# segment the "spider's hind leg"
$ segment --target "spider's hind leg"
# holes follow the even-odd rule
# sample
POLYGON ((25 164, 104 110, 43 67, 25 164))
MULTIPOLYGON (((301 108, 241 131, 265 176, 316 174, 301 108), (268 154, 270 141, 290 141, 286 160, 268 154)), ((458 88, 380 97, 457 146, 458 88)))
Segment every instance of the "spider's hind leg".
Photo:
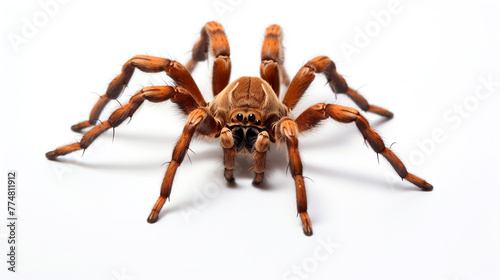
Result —
POLYGON ((289 86, 290 81, 289 77, 284 67, 284 49, 282 41, 283 34, 280 25, 270 25, 265 32, 265 38, 262 46, 260 72, 261 77, 269 83, 275 92, 279 97, 280 89, 280 85, 282 82, 285 86, 289 86))
POLYGON ((213 74, 212 81, 212 86, 213 96, 215 96, 225 88, 229 83, 231 71, 231 64, 229 44, 224 29, 220 23, 213 21, 208 23, 201 29, 200 38, 194 45, 191 58, 186 65, 189 72, 192 72, 195 68, 198 62, 206 60, 209 53, 214 56, 213 74))

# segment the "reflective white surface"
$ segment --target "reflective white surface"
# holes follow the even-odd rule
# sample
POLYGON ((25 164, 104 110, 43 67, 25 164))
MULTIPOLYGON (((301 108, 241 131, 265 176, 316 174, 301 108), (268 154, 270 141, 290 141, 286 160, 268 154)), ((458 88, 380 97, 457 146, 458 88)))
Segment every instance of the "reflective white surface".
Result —
MULTIPOLYGON (((49 13, 36 1, 2 3, 1 93, 2 175, 11 169, 18 170, 19 273, 8 273, 4 262, 0 267, 1 279, 160 279, 343 279, 498 279, 500 257, 499 160, 497 112, 500 104, 500 56, 499 3, 490 0, 472 4, 453 1, 358 1, 354 3, 288 1, 287 5, 269 1, 233 1, 220 0, 191 3, 159 1, 123 2, 73 1, 53 7, 44 24, 42 13, 49 13), (395 117, 387 122, 374 114, 364 114, 389 145, 413 173, 426 179, 436 187, 432 193, 421 192, 408 182, 400 182, 388 163, 365 146, 355 125, 344 125, 329 121, 301 139, 300 148, 306 179, 309 211, 315 235, 304 237, 296 209, 294 183, 287 169, 286 149, 273 146, 268 159, 269 170, 261 187, 252 186, 251 162, 239 158, 234 187, 223 180, 222 150, 217 141, 193 141, 189 155, 177 172, 170 201, 165 205, 156 224, 150 225, 145 221, 158 196, 165 166, 186 119, 172 103, 154 104, 145 102, 128 125, 117 127, 114 141, 109 130, 84 153, 77 152, 52 163, 44 158, 47 151, 82 138, 68 128, 87 117, 97 98, 94 93, 103 94, 109 82, 118 74, 124 62, 136 54, 158 55, 185 63, 204 23, 215 19, 223 24, 231 45, 232 79, 245 75, 259 76, 260 51, 266 25, 281 24, 285 34, 285 66, 292 77, 306 61, 318 55, 326 55, 336 62, 339 73, 371 103, 393 110, 395 117), (21 33, 29 23, 40 25, 27 37, 21 33), (13 33, 25 39, 18 45, 12 43, 13 33)), ((323 77, 318 77, 294 111, 295 116, 314 103, 325 102, 355 106, 345 95, 333 96, 323 77)), ((144 85, 172 83, 164 74, 150 75, 137 72, 120 98, 122 105, 144 85)), ((208 101, 211 95, 210 64, 200 63, 193 76, 208 101)), ((6 253, 6 227, 0 226, 0 254, 6 253)), ((120 105, 112 101, 102 117, 106 117, 120 105)), ((0 191, 0 204, 6 203, 6 191, 0 191)))

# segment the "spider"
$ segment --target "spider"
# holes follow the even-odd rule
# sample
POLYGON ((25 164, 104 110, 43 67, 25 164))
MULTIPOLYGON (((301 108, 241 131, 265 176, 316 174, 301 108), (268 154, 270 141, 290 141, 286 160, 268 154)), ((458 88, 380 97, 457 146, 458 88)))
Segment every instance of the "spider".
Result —
POLYGON ((234 181, 233 171, 235 167, 234 160, 236 154, 249 154, 255 159, 253 184, 260 184, 264 177, 267 152, 271 143, 282 144, 286 146, 291 174, 295 183, 298 215, 301 219, 304 234, 308 236, 312 235, 312 227, 307 211, 307 202, 302 163, 298 147, 300 134, 313 128, 321 121, 329 118, 342 123, 354 123, 365 140, 377 154, 382 154, 401 178, 407 180, 425 191, 431 191, 434 187, 422 179, 408 172, 401 161, 384 143, 381 137, 373 130, 368 122, 358 110, 340 105, 321 103, 311 106, 294 119, 291 112, 315 78, 316 74, 324 74, 334 94, 346 94, 361 110, 374 113, 390 119, 394 115, 386 109, 369 104, 366 99, 355 90, 349 87, 343 77, 337 73, 335 63, 327 56, 318 56, 307 62, 290 81, 284 67, 283 36, 281 27, 277 25, 267 27, 261 53, 260 77, 240 77, 230 83, 231 65, 229 44, 223 28, 219 23, 213 21, 207 23, 201 30, 200 38, 194 45, 191 58, 185 66, 178 62, 170 59, 141 55, 135 56, 125 63, 120 74, 112 80, 107 89, 106 94, 102 95, 91 111, 89 119, 72 126, 72 131, 79 132, 86 128, 93 126, 91 130, 84 134, 80 142, 67 145, 46 153, 47 159, 54 160, 60 156, 82 149, 87 149, 96 138, 108 129, 115 128, 134 114, 144 101, 156 102, 173 101, 188 117, 180 138, 176 144, 162 183, 160 194, 147 220, 151 224, 158 220, 159 212, 170 195, 176 170, 183 161, 193 136, 204 136, 219 138, 223 150, 224 176, 228 182, 234 181), (174 86, 150 86, 142 89, 130 98, 129 102, 114 111, 106 121, 96 124, 103 109, 110 100, 118 98, 128 83, 136 68, 147 73, 164 71, 175 82, 174 86), (212 92, 214 97, 210 104, 206 102, 190 73, 194 70, 198 62, 206 60, 209 54, 214 57, 213 63, 212 92), (288 88, 281 102, 279 98, 281 84, 288 88))

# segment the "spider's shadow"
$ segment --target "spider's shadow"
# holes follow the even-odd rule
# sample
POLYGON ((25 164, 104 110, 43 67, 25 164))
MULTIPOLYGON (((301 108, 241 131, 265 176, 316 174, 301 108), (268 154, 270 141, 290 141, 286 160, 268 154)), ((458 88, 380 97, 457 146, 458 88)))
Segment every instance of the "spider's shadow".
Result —
MULTIPOLYGON (((354 171, 350 171, 338 169, 329 166, 319 165, 308 162, 305 167, 309 175, 319 174, 327 177, 344 178, 353 181, 357 181, 371 187, 371 186, 376 185, 382 187, 389 188, 387 181, 381 176, 374 177, 372 176, 365 176, 362 170, 354 171)), ((302 142, 300 148, 306 151, 312 149, 323 149, 329 146, 337 146, 348 141, 354 141, 363 140, 357 129, 354 125, 349 133, 341 132, 343 133, 334 132, 326 127, 322 127, 323 131, 321 137, 315 137, 302 142)), ((390 187, 398 190, 409 191, 415 190, 416 191, 420 191, 420 189, 413 186, 409 186, 404 183, 399 183, 390 187)), ((376 128, 391 120, 386 118, 381 118, 371 123, 372 128, 376 128)))
POLYGON ((387 189, 390 188, 399 191, 421 191, 418 187, 411 185, 406 184, 401 182, 394 185, 389 185, 383 176, 368 176, 363 173, 362 170, 356 172, 343 169, 336 169, 331 167, 327 167, 313 164, 308 164, 307 171, 313 173, 334 178, 345 178, 351 181, 356 181, 362 183, 362 185, 371 188, 374 186, 383 188, 387 189))
MULTIPOLYGON (((354 126, 351 133, 339 133, 323 128, 322 137, 315 137, 307 141, 303 141, 300 145, 301 150, 306 153, 310 149, 320 149, 334 145, 340 145, 347 141, 357 141, 354 138, 362 139, 354 126)), ((158 162, 147 161, 143 163, 115 161, 107 163, 87 163, 83 161, 65 158, 59 158, 55 161, 93 169, 121 170, 140 171, 153 170, 160 165, 158 162)), ((267 155, 266 170, 264 180, 258 185, 253 186, 262 190, 271 190, 277 188, 276 184, 271 184, 268 179, 274 172, 280 172, 284 169, 288 171, 288 161, 284 147, 279 148, 275 145, 271 145, 267 155)), ((364 176, 362 172, 353 172, 326 167, 307 163, 306 169, 309 175, 320 174, 326 176, 344 178, 365 183, 371 185, 387 186, 387 182, 384 179, 364 176)), ((222 179, 230 189, 240 186, 239 179, 252 180, 254 175, 253 168, 254 163, 252 157, 237 155, 235 159, 236 170, 234 170, 235 182, 227 182, 222 179)), ((216 141, 211 141, 204 147, 208 147, 195 154, 189 152, 183 164, 196 164, 196 162, 207 160, 219 159, 220 169, 224 169, 221 160, 222 154, 222 149, 217 145, 216 141)), ((154 145, 173 145, 177 136, 173 135, 164 136, 127 133, 119 134, 120 140, 128 141, 142 145, 146 142, 152 143, 154 145)), ((390 119, 382 118, 372 122, 372 127, 377 127, 389 121, 390 119)), ((112 135, 104 135, 102 136, 111 139, 112 135)), ((403 187, 405 184, 401 184, 402 187, 398 189, 409 189, 403 187)), ((175 211, 176 206, 168 210, 175 211)))
POLYGON ((158 167, 159 163, 147 162, 141 163, 133 162, 119 163, 115 161, 107 163, 88 163, 84 161, 77 160, 68 158, 59 158, 53 161, 66 164, 70 164, 72 165, 86 168, 98 170, 111 170, 134 171, 142 171, 151 170, 158 167))
MULTIPOLYGON (((322 149, 327 146, 339 145, 347 141, 361 141, 362 139, 361 135, 358 130, 356 126, 351 124, 345 124, 345 126, 351 126, 349 132, 345 133, 346 132, 334 134, 333 130, 328 130, 328 124, 319 125, 319 129, 310 133, 306 135, 306 138, 314 138, 314 140, 310 139, 301 143, 300 148, 313 149, 322 149), (321 137, 307 137, 308 136, 312 135, 316 135, 318 130, 321 130, 323 130, 321 137), (352 139, 356 137, 358 139, 352 139)), ((391 120, 386 118, 382 118, 370 123, 372 128, 376 128, 391 120)))
MULTIPOLYGON (((283 150, 278 148, 273 144, 268 151, 266 158, 266 168, 263 181, 257 185, 251 185, 261 190, 268 191, 276 189, 276 185, 270 183, 269 179, 274 172, 280 172, 286 168, 288 168, 288 160, 286 154, 283 150)), ((255 174, 253 170, 254 166, 254 162, 252 157, 246 156, 235 156, 235 165, 236 167, 234 171, 235 181, 236 182, 228 183, 228 186, 233 188, 242 185, 238 183, 238 179, 242 180, 249 181, 253 180, 255 174)))

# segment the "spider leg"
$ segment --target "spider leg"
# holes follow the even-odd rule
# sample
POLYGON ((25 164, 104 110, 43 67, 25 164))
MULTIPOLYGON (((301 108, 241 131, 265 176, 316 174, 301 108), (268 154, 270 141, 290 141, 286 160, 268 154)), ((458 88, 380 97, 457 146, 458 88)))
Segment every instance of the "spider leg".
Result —
POLYGON ((125 63, 120 74, 112 80, 107 89, 106 93, 100 97, 98 101, 94 106, 90 114, 89 120, 81 122, 72 126, 71 129, 76 132, 78 132, 87 127, 95 125, 103 109, 112 99, 117 99, 121 94, 129 82, 136 67, 143 72, 152 73, 165 71, 167 75, 173 79, 177 85, 179 85, 185 88, 192 94, 194 98, 200 105, 204 106, 206 103, 200 91, 187 69, 179 63, 175 61, 163 58, 143 55, 134 56, 134 57, 125 63))
POLYGON ((287 86, 290 84, 290 79, 284 67, 284 49, 282 41, 282 28, 278 25, 270 25, 265 32, 265 37, 262 48, 261 55, 260 76, 270 84, 276 94, 279 96, 280 90, 280 81, 287 86))
POLYGON ((222 25, 215 21, 207 22, 201 31, 200 38, 194 45, 191 58, 186 65, 187 69, 191 72, 193 71, 199 61, 205 61, 208 57, 208 53, 214 56, 212 84, 213 96, 215 96, 225 88, 228 84, 230 79, 231 69, 230 50, 228 41, 222 25))
POLYGON ((400 177, 416 185, 424 191, 432 191, 433 186, 424 180, 408 172, 406 168, 399 158, 388 148, 385 145, 382 139, 370 126, 367 120, 355 109, 338 105, 331 104, 319 103, 309 108, 300 115, 295 121, 298 126, 298 131, 302 132, 312 128, 322 120, 326 119, 329 117, 339 122, 346 123, 350 123, 354 122, 364 138, 375 152, 384 156, 395 170, 400 177))
POLYGON ((233 172, 234 168, 234 157, 236 153, 234 146, 234 141, 231 130, 225 126, 221 132, 220 138, 224 153, 224 165, 225 169, 224 172, 224 176, 228 182, 233 182, 234 180, 233 172))
POLYGON ((165 202, 170 195, 175 174, 177 169, 182 162, 189 148, 190 143, 195 133, 215 137, 221 133, 220 123, 214 119, 206 109, 202 108, 199 108, 191 112, 185 125, 182 134, 175 147, 172 155, 172 159, 169 164, 162 183, 160 195, 151 212, 147 220, 150 223, 155 223, 158 219, 158 215, 165 202))
MULTIPOLYGON (((256 186, 262 182, 264 175, 266 159, 266 153, 268 149, 269 145, 269 135, 267 131, 263 131, 258 134, 254 147, 255 147, 254 156, 255 163, 254 167, 255 175, 254 179, 252 183, 256 186)), ((230 128, 224 127, 221 132, 220 139, 221 137, 221 144, 223 148, 224 152, 224 176, 229 183, 234 181, 233 171, 235 166, 234 163, 234 157, 236 153, 234 146, 234 140, 230 128)))
POLYGON ((255 149, 254 156, 255 164, 254 166, 255 176, 252 184, 257 185, 261 183, 263 179, 264 175, 266 159, 266 154, 269 147, 270 138, 268 132, 263 131, 258 134, 257 139, 255 143, 255 149))
POLYGON ((115 128, 128 118, 132 116, 145 100, 156 103, 165 101, 170 99, 180 107, 187 114, 199 107, 199 105, 191 94, 185 89, 181 87, 163 86, 153 86, 151 87, 146 87, 131 97, 128 103, 119 108, 110 115, 109 119, 94 127, 83 136, 80 142, 61 147, 47 153, 46 154, 46 158, 53 160, 60 156, 82 149, 86 149, 97 137, 110 128, 115 128))
POLYGON ((290 166, 291 174, 295 182, 297 205, 297 211, 301 218, 304 234, 308 236, 312 235, 312 227, 307 211, 307 200, 304 179, 302 172, 302 164, 298 148, 298 132, 299 134, 298 125, 290 117, 284 117, 278 121, 275 127, 276 138, 279 143, 286 143, 290 166))
POLYGON ((345 94, 349 97, 364 111, 370 112, 389 118, 393 118, 393 113, 383 108, 369 104, 367 100, 355 90, 349 87, 348 86, 344 78, 336 72, 336 67, 333 61, 329 58, 325 56, 318 56, 308 62, 300 69, 291 82, 283 100, 283 102, 288 108, 293 109, 296 105, 306 90, 315 78, 315 74, 323 73, 326 77, 330 86, 334 93, 345 94))

